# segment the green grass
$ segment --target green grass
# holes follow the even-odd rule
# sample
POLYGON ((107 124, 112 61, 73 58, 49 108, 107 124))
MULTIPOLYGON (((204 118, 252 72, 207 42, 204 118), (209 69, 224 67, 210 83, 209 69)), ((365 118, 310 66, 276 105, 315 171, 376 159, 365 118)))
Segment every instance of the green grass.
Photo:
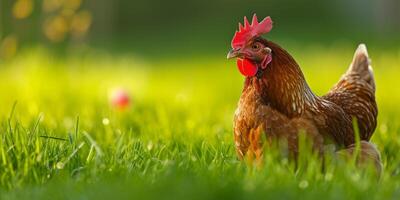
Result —
MULTIPOLYGON (((235 156, 232 132, 232 117, 241 91, 243 79, 238 72, 233 61, 226 61, 223 57, 197 57, 183 59, 145 60, 129 55, 112 55, 95 51, 88 54, 71 56, 64 59, 57 59, 44 49, 39 48, 27 50, 11 61, 0 63, 0 199, 151 199, 298 199, 400 199, 400 158, 397 154, 400 147, 400 93, 397 87, 400 74, 400 51, 371 50, 377 85, 377 99, 379 107, 379 123, 372 140, 381 151, 385 170, 379 180, 367 171, 359 170, 350 164, 331 162, 322 173, 320 162, 309 153, 300 155, 299 168, 295 169, 292 162, 277 155, 273 149, 267 149, 263 169, 258 169, 250 164, 239 162, 235 156), (115 110, 109 105, 108 94, 115 87, 123 87, 132 95, 131 107, 125 111, 115 110)), ((346 69, 352 57, 354 47, 338 46, 329 48, 315 46, 306 48, 294 47, 290 50, 301 65, 308 81, 316 93, 324 95, 346 69)))

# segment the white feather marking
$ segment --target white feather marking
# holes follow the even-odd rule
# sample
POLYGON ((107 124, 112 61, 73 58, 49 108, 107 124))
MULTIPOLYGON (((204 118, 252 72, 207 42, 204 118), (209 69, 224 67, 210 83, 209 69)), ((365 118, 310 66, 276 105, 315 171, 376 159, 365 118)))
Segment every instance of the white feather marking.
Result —
POLYGON ((241 132, 240 131, 236 131, 236 135, 239 136, 241 135, 241 132))
POLYGON ((235 143, 236 147, 239 147, 240 145, 240 144, 237 140, 235 143))

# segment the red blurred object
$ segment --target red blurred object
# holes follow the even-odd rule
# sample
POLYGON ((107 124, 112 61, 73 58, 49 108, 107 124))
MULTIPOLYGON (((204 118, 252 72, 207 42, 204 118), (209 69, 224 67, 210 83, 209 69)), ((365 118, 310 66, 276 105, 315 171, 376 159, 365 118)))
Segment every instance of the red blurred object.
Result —
POLYGON ((125 90, 121 89, 115 89, 111 94, 110 98, 111 102, 112 105, 116 108, 121 109, 125 109, 129 106, 130 102, 130 98, 128 93, 125 90))

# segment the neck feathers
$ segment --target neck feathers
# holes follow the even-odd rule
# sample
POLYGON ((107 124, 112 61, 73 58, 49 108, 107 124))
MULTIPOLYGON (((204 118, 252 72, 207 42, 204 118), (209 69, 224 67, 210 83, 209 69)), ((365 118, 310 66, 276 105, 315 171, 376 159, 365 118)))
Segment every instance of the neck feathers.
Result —
POLYGON ((289 53, 276 44, 268 41, 266 45, 272 49, 272 61, 265 70, 261 78, 263 85, 259 88, 262 88, 260 92, 267 104, 271 105, 274 108, 290 117, 300 116, 308 106, 315 106, 316 101, 316 97, 310 89, 299 66, 289 53))

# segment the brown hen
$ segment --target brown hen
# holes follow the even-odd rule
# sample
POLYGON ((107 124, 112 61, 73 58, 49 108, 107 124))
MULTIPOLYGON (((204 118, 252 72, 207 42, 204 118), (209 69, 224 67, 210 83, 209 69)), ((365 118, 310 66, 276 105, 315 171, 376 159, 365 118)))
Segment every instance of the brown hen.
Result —
POLYGON ((304 132, 312 139, 314 148, 320 152, 324 151, 324 146, 334 144, 337 151, 352 153, 355 145, 354 118, 358 125, 361 142, 360 161, 371 160, 380 168, 380 155, 377 149, 369 141, 376 127, 377 121, 377 107, 375 99, 375 84, 369 57, 365 45, 361 44, 356 51, 352 62, 348 70, 334 87, 325 95, 321 97, 314 94, 309 87, 299 66, 290 54, 278 45, 261 37, 261 35, 269 32, 272 27, 272 20, 268 17, 259 23, 254 14, 252 25, 245 19, 245 26, 240 25, 232 41, 232 49, 228 54, 228 58, 237 58, 240 72, 246 76, 244 86, 234 118, 234 134, 236 150, 239 158, 246 156, 261 158, 264 144, 263 137, 270 141, 275 138, 284 139, 287 143, 288 149, 296 155, 298 148, 298 136, 300 132, 304 132))

